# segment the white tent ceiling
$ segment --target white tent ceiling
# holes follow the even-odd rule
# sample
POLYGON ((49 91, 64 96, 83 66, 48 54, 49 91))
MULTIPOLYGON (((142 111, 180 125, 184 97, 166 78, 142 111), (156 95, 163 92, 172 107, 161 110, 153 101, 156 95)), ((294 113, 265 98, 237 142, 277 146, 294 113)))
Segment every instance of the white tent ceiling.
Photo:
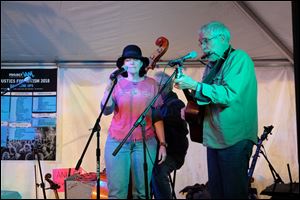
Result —
POLYGON ((169 40, 170 44, 169 49, 161 60, 168 60, 181 56, 194 49, 201 55, 201 51, 198 45, 198 38, 197 31, 200 26, 212 20, 222 20, 231 30, 233 47, 245 49, 255 60, 265 59, 274 61, 285 60, 292 62, 292 53, 293 49, 291 3, 290 1, 254 1, 244 2, 222 1, 161 1, 157 2, 151 1, 144 2, 108 1, 81 2, 61 1, 1 1, 1 62, 49 62, 72 61, 114 61, 121 55, 123 47, 131 43, 137 44, 142 48, 144 56, 150 56, 157 48, 154 43, 158 37, 163 36, 169 40), (253 11, 253 15, 248 16, 245 5, 253 11))

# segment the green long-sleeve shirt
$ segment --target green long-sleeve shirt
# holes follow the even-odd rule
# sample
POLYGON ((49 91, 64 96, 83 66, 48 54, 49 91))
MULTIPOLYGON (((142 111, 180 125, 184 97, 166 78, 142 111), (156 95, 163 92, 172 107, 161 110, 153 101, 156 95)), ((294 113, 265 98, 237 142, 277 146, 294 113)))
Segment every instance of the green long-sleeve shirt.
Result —
MULTIPOLYGON (((238 49, 231 53, 223 64, 220 70, 214 79, 212 84, 201 83, 195 94, 195 98, 199 100, 196 102, 200 105, 206 104, 203 126, 203 145, 213 148, 219 149, 228 147, 244 139, 249 139, 256 143, 257 141, 258 118, 257 111, 257 83, 254 66, 253 62, 247 53, 242 50, 238 49)), ((210 69, 207 67, 205 70, 203 80, 208 73, 210 69)))

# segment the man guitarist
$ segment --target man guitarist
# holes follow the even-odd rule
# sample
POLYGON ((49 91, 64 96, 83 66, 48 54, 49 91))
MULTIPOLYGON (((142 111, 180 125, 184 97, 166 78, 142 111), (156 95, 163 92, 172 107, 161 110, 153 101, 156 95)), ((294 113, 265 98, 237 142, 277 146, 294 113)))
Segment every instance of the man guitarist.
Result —
POLYGON ((247 173, 250 157, 252 152, 253 144, 257 142, 258 117, 257 114, 257 83, 253 61, 247 53, 240 49, 234 50, 230 44, 230 30, 222 23, 217 21, 213 21, 199 28, 199 42, 205 57, 209 61, 205 68, 201 83, 184 74, 174 80, 177 89, 190 90, 196 103, 203 108, 203 145, 207 147, 208 186, 211 197, 215 199, 228 198, 237 198, 244 199, 248 198, 248 183, 247 173))

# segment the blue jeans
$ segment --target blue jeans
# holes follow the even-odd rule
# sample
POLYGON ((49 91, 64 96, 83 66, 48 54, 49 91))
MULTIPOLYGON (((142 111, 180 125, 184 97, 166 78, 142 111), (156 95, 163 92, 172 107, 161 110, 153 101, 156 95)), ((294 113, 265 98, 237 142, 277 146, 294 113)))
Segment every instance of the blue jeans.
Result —
POLYGON ((241 199, 248 199, 248 178, 247 173, 249 166, 249 162, 252 152, 253 142, 249 140, 243 140, 230 147, 223 149, 215 149, 207 148, 207 156, 208 178, 208 187, 210 194, 213 199, 220 199, 224 198, 228 199, 232 199, 236 198, 241 199))
MULTIPOLYGON (((105 158, 107 178, 108 194, 109 199, 127 199, 129 179, 131 169, 132 181, 132 197, 135 199, 145 199, 144 169, 143 166, 144 162, 143 149, 143 141, 129 141, 125 143, 119 151, 116 156, 111 155, 120 142, 108 136, 105 147, 105 158)), ((146 143, 147 148, 146 153, 148 169, 148 191, 150 191, 150 183, 152 172, 154 162, 156 158, 157 144, 156 138, 154 137, 147 140, 146 143)), ((149 193, 147 197, 150 197, 149 193)))
POLYGON ((172 171, 176 169, 176 163, 174 159, 171 158, 173 157, 167 156, 166 160, 161 164, 160 165, 156 164, 153 170, 153 173, 151 183, 152 188, 154 197, 156 199, 172 199, 172 195, 171 184, 169 179, 169 175, 172 171))

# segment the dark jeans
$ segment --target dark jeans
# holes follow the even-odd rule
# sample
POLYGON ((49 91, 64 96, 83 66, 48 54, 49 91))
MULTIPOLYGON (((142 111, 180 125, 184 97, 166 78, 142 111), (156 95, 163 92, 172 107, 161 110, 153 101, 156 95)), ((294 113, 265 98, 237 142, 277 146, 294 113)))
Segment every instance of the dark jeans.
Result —
POLYGON ((156 164, 155 165, 153 169, 153 173, 151 181, 151 185, 153 194, 155 199, 172 199, 172 193, 171 186, 168 175, 174 170, 176 169, 176 163, 174 159, 171 158, 173 157, 167 156, 166 160, 161 164, 160 165, 156 164))
POLYGON ((230 147, 223 149, 215 149, 207 148, 207 154, 208 176, 208 187, 210 194, 213 199, 219 199, 223 198, 228 199, 248 199, 248 178, 247 173, 249 166, 249 162, 252 152, 253 142, 249 140, 243 140, 230 147))

